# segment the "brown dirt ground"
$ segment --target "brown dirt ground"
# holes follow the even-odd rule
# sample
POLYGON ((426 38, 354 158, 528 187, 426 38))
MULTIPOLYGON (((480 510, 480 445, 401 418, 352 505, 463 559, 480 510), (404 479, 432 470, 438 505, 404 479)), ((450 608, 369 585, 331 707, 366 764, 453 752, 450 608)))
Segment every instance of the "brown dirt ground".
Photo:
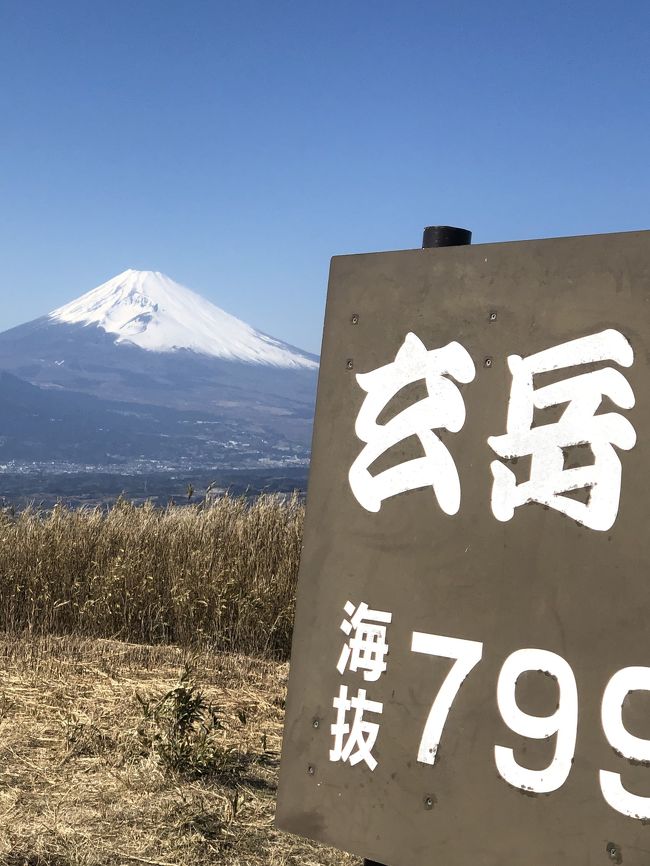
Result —
POLYGON ((275 866, 357 866, 355 858, 280 832, 272 825, 282 729, 287 665, 234 656, 204 653, 190 656, 178 648, 72 638, 14 638, 0 635, 0 866, 138 866, 202 866, 271 864, 275 866), (144 715, 136 696, 159 697, 177 684, 187 660, 193 682, 218 709, 224 725, 213 734, 223 751, 226 772, 190 778, 165 769, 156 753, 144 751, 136 730, 144 715))

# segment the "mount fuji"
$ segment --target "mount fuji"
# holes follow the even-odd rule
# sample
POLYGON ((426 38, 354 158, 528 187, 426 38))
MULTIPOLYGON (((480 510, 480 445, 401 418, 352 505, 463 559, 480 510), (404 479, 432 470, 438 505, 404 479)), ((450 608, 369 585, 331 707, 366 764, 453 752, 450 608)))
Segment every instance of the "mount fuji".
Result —
POLYGON ((278 467, 304 464, 308 461, 319 358, 259 331, 159 272, 127 270, 51 313, 0 334, 0 465, 12 465, 117 467, 126 472, 142 472, 162 467, 169 469, 278 467))
POLYGON ((128 343, 149 351, 170 352, 185 349, 207 356, 282 367, 315 369, 318 365, 315 358, 257 331, 242 321, 232 316, 194 292, 159 272, 127 270, 72 302, 50 313, 50 321, 72 324, 93 325, 116 337, 115 343, 128 343))

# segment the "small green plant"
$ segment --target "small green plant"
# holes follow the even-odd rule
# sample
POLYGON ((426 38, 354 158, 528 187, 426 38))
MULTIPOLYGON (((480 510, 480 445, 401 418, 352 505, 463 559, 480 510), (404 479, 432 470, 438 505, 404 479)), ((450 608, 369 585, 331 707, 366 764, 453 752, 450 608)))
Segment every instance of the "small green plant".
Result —
POLYGON ((95 756, 103 754, 114 748, 115 744, 111 737, 98 728, 96 724, 88 724, 70 719, 66 724, 65 738, 66 754, 64 762, 71 758, 83 756, 95 756))
POLYGON ((215 774, 223 783, 236 783, 248 761, 238 750, 226 750, 216 737, 223 726, 218 710, 191 681, 190 670, 187 663, 178 684, 158 699, 147 699, 136 692, 136 697, 142 709, 143 719, 138 728, 138 736, 145 754, 154 754, 167 770, 192 778, 215 774))

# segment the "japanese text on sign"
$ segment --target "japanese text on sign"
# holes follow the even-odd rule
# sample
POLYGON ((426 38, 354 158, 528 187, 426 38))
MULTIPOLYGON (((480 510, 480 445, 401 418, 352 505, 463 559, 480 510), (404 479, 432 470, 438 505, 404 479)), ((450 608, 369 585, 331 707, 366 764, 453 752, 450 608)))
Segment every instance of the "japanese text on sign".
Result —
MULTIPOLYGON (((504 723, 518 735, 535 739, 556 738, 554 755, 549 765, 539 770, 525 767, 516 760, 513 748, 497 744, 494 748, 494 758, 498 774, 512 787, 535 793, 551 793, 561 788, 569 776, 574 758, 578 726, 578 691, 574 673, 569 663, 556 653, 541 648, 523 648, 511 653, 502 664, 496 687, 497 704, 504 723), (556 681, 558 689, 557 709, 548 716, 536 716, 523 711, 517 704, 516 687, 519 677, 529 671, 542 671, 556 681)), ((412 633, 410 651, 453 660, 453 664, 434 699, 424 725, 417 756, 419 762, 433 765, 453 703, 466 679, 482 659, 483 643, 417 631, 412 633)), ((331 762, 348 762, 352 766, 364 762, 373 772, 379 764, 372 751, 378 739, 383 703, 368 698, 366 688, 349 697, 348 685, 341 685, 333 704, 337 717, 330 730, 335 742, 329 754, 331 762)), ((341 629, 352 636, 336 667, 342 675, 346 670, 363 671, 365 679, 376 681, 386 670, 386 625, 392 621, 392 613, 371 610, 364 601, 357 606, 348 601, 343 609, 352 619, 343 621, 341 629)), ((601 723, 606 740, 621 757, 640 762, 650 761, 650 741, 631 734, 622 723, 623 703, 632 691, 650 691, 650 667, 630 666, 616 672, 605 686, 601 704, 601 723)), ((599 778, 602 795, 609 806, 624 815, 641 820, 650 820, 650 798, 626 790, 620 773, 600 769, 599 778)))
MULTIPOLYGON (((629 368, 635 359, 631 345, 618 330, 609 329, 546 349, 530 356, 509 355, 508 364, 512 377, 505 434, 489 436, 488 445, 503 460, 531 457, 530 479, 518 484, 513 472, 498 459, 490 463, 493 477, 491 511, 500 522, 512 519, 516 508, 534 501, 565 514, 593 530, 607 531, 614 524, 618 511, 621 482, 621 463, 614 447, 628 451, 637 443, 633 425, 618 412, 597 413, 605 397, 621 409, 631 409, 636 402, 631 387, 621 372, 608 365, 534 388, 535 375, 609 361, 629 368), (564 468, 565 450, 579 445, 590 446, 595 460, 588 466, 564 468), (567 405, 557 422, 534 425, 534 411, 562 405, 567 405), (584 489, 589 494, 586 503, 574 499, 570 493, 584 489)), ((457 467, 449 450, 436 434, 436 429, 457 433, 467 420, 463 395, 452 379, 464 384, 474 381, 475 367, 467 351, 455 341, 440 349, 428 350, 415 334, 408 333, 393 362, 356 378, 366 395, 356 420, 355 432, 365 445, 349 470, 349 484, 358 502, 368 511, 378 512, 384 499, 414 489, 431 486, 442 511, 451 516, 460 510, 461 488, 457 467), (425 454, 371 476, 369 467, 391 447, 415 434, 419 439, 425 454), (376 422, 382 411, 403 386, 424 379, 428 397, 406 408, 383 425, 376 422)))

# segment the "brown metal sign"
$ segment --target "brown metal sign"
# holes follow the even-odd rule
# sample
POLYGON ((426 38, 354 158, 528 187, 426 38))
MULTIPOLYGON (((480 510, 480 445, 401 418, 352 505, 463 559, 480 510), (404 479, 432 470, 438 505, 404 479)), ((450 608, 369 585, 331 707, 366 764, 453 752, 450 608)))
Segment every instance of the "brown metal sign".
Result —
POLYGON ((650 232, 336 257, 331 265, 277 815, 279 827, 393 866, 414 866, 434 862, 452 866, 535 866, 620 863, 648 866, 650 854, 650 232))

